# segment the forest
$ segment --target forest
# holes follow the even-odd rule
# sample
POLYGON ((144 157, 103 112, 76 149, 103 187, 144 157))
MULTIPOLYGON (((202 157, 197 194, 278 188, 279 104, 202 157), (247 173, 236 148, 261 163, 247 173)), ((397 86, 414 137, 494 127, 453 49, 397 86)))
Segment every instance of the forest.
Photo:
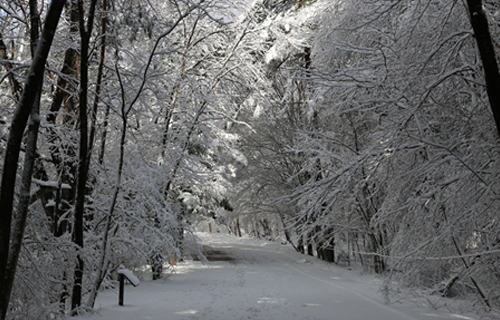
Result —
POLYGON ((472 297, 481 312, 500 312, 500 1, 491 0, 0 0, 0 319, 64 319, 92 309, 99 291, 111 284, 111 277, 122 264, 131 269, 148 267, 156 280, 173 267, 168 263, 182 258, 186 250, 197 250, 196 226, 205 225, 289 243, 295 250, 336 264, 356 264, 387 279, 381 291, 387 294, 401 286, 445 297, 472 297))

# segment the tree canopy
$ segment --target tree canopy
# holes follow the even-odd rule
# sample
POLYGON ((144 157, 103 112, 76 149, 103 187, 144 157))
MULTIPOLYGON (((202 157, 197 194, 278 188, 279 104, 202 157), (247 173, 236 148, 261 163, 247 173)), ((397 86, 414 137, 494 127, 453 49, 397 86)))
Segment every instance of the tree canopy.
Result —
POLYGON ((2 319, 33 318, 61 319, 91 308, 100 289, 112 284, 112 276, 119 266, 150 271, 156 280, 190 251, 197 252, 195 230, 212 223, 237 234, 243 232, 274 239, 283 238, 297 250, 339 264, 357 263, 370 272, 382 273, 387 280, 382 291, 390 301, 394 283, 444 296, 475 296, 482 310, 500 309, 500 227, 498 218, 500 186, 500 72, 500 6, 497 1, 349 0, 256 0, 252 2, 223 0, 126 0, 0 1, 0 133, 1 153, 0 308, 2 319))

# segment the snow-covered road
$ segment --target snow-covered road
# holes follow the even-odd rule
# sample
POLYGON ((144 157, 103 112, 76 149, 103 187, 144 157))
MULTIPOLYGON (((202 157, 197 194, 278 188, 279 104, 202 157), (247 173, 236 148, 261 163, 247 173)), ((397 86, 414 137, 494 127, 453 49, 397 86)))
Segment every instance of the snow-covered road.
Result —
POLYGON ((246 238, 239 238, 218 234, 200 234, 207 251, 212 251, 210 265, 194 261, 181 262, 175 274, 163 280, 142 282, 137 288, 126 286, 125 306, 121 307, 117 306, 117 293, 113 291, 104 291, 99 296, 95 306, 100 310, 95 314, 81 319, 132 320, 177 320, 181 319, 224 320, 254 319, 271 320, 315 319, 330 320, 361 320, 470 319, 477 319, 469 315, 460 315, 440 310, 433 310, 407 302, 384 305, 382 296, 378 291, 380 283, 376 278, 320 261, 314 258, 298 254, 288 246, 246 238))

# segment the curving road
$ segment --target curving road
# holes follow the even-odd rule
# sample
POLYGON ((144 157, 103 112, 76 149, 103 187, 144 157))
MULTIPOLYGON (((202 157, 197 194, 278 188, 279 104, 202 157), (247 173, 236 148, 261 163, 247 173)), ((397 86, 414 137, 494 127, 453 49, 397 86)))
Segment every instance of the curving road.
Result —
POLYGON ((371 276, 362 276, 359 271, 351 271, 294 252, 287 246, 248 239, 233 238, 225 235, 209 235, 203 234, 202 238, 210 263, 192 262, 181 263, 175 274, 164 280, 152 282, 143 282, 138 288, 126 287, 125 308, 109 304, 114 301, 116 293, 103 293, 97 303, 101 307, 95 319, 145 320, 178 320, 182 319, 219 320, 261 319, 266 320, 314 320, 359 320, 474 319, 470 316, 466 316, 428 309, 410 303, 384 304, 382 295, 378 293, 379 281, 371 276))

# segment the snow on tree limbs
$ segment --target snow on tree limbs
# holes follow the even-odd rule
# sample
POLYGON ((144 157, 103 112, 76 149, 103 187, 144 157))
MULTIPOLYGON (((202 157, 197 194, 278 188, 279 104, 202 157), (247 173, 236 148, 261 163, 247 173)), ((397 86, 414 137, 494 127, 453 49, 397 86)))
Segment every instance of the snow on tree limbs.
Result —
POLYGON ((0 220, 2 221, 0 233, 0 316, 2 320, 6 317, 12 285, 12 281, 5 282, 16 270, 6 270, 7 262, 9 258, 9 245, 11 234, 11 225, 13 209, 14 195, 15 184, 20 150, 23 134, 26 127, 29 116, 39 88, 43 78, 45 65, 52 43, 62 10, 66 0, 55 0, 51 2, 46 18, 46 22, 31 65, 21 97, 12 120, 4 161, 0 199, 0 220))

